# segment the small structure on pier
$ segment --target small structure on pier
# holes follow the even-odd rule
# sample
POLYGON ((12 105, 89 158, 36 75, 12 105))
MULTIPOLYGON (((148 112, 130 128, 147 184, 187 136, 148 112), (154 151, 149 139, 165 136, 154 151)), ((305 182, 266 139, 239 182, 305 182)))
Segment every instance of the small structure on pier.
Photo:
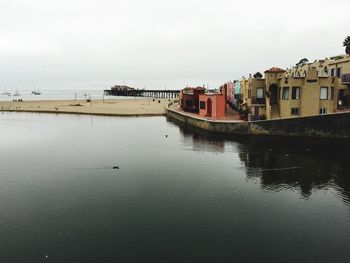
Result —
POLYGON ((123 85, 115 85, 117 86, 113 86, 110 90, 106 90, 104 91, 106 95, 113 96, 122 96, 141 97, 164 98, 177 98, 179 95, 180 90, 152 90, 140 89, 136 89, 123 85))
POLYGON ((127 96, 129 96, 128 94, 134 93, 135 89, 131 87, 124 85, 116 85, 110 88, 112 89, 109 90, 105 90, 105 93, 108 95, 127 96))

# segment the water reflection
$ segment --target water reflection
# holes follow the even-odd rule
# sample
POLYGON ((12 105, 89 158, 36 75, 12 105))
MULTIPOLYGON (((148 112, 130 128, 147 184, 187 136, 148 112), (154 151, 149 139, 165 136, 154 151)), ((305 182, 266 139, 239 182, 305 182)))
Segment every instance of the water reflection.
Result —
POLYGON ((289 189, 300 192, 301 198, 309 198, 315 190, 334 188, 345 202, 350 204, 350 164, 346 150, 350 148, 350 142, 341 140, 299 138, 277 137, 270 138, 264 137, 259 137, 214 135, 205 131, 182 125, 178 123, 180 131, 183 137, 183 143, 193 146, 193 150, 208 151, 220 153, 225 152, 225 145, 229 144, 234 147, 245 170, 246 174, 248 180, 257 181, 261 184, 261 189, 269 191, 278 191, 289 189))
POLYGON ((239 155, 246 168, 248 178, 252 178, 257 177, 261 178, 261 184, 263 188, 270 190, 277 190, 281 188, 290 187, 300 190, 302 196, 307 198, 312 194, 312 190, 316 188, 325 188, 330 186, 334 186, 344 190, 343 192, 349 196, 349 182, 347 182, 345 175, 349 173, 349 166, 347 162, 340 159, 335 159, 330 153, 326 156, 310 153, 302 145, 299 149, 293 149, 287 144, 285 144, 285 150, 270 144, 268 149, 260 144, 249 143, 239 145, 240 151, 239 155))
POLYGON ((181 135, 180 139, 182 144, 187 146, 191 146, 193 151, 208 151, 218 153, 224 153, 225 151, 225 141, 222 139, 212 137, 211 134, 207 133, 193 132, 193 129, 190 128, 185 126, 179 126, 180 131, 181 131, 180 135, 181 135))
POLYGON ((175 124, 165 122, 164 117, 136 118, 119 118, 17 113, 5 113, 1 121, 0 152, 0 262, 149 262, 347 262, 349 257, 350 232, 349 215, 349 167, 346 153, 338 149, 348 149, 345 143, 323 141, 315 142, 277 138, 269 140, 263 138, 218 136, 175 124), (120 165, 120 170, 111 169, 115 165, 120 165))

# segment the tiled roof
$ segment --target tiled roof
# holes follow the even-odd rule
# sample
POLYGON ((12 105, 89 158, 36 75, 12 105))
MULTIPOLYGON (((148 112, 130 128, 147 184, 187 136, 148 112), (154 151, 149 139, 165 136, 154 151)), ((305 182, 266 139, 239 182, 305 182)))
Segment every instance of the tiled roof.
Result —
POLYGON ((286 71, 282 69, 277 67, 273 67, 265 71, 265 73, 283 73, 286 71))

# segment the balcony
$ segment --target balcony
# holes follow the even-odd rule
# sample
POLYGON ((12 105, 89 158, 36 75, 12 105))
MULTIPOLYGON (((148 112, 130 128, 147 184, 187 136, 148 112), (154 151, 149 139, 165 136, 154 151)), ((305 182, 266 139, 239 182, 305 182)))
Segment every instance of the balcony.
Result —
POLYGON ((252 96, 252 98, 251 103, 254 104, 260 104, 265 105, 265 98, 257 98, 256 96, 252 96))
POLYGON ((342 77, 342 83, 345 84, 350 84, 350 74, 343 74, 342 77))

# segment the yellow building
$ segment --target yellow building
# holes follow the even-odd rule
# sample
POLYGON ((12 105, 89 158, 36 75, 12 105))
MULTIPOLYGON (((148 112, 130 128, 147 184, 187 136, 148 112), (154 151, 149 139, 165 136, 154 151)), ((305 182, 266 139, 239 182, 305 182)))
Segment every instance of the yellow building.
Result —
POLYGON ((338 56, 298 66, 285 70, 275 67, 265 71, 265 78, 260 79, 256 79, 251 76, 246 80, 244 78, 241 83, 243 98, 243 109, 247 109, 251 120, 284 118, 332 113, 350 106, 350 56, 338 56))

